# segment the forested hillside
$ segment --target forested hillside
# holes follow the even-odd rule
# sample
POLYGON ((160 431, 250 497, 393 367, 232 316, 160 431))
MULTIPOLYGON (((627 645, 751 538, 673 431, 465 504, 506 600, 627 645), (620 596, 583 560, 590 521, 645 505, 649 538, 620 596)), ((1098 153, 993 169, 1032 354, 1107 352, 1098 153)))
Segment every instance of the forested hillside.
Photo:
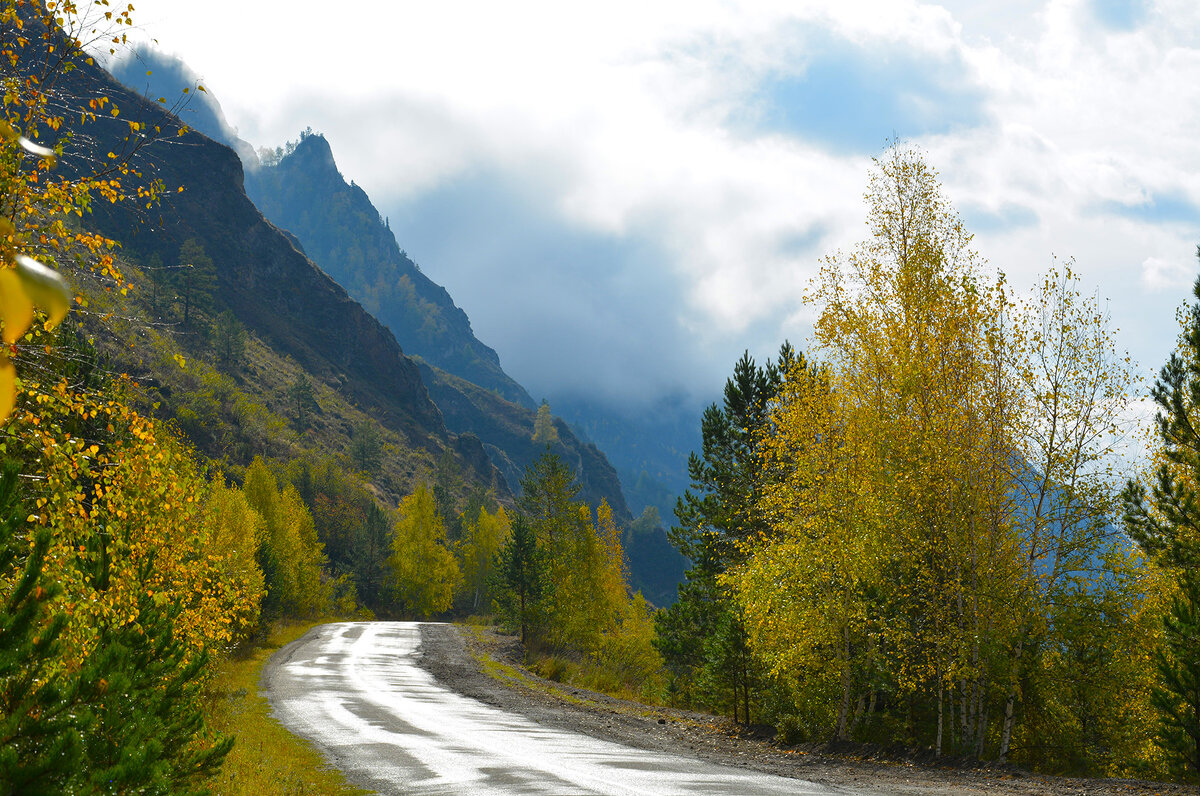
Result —
POLYGON ((631 515, 605 455, 504 375, 494 353, 473 338, 465 315, 401 253, 364 193, 340 178, 325 139, 310 134, 264 166, 263 201, 300 228, 293 237, 263 217, 243 189, 243 165, 233 151, 182 124, 169 105, 121 88, 82 47, 97 29, 117 46, 133 12, 0 0, 0 74, 6 82, 0 144, 0 793, 202 793, 236 746, 253 751, 255 740, 213 730, 215 666, 260 640, 278 619, 437 617, 490 621, 515 634, 528 665, 550 678, 728 715, 733 723, 774 726, 777 741, 1022 767, 1036 771, 1197 782, 1200 774, 1200 281, 1181 319, 1179 342, 1150 393, 1160 413, 1143 475, 1116 469, 1123 411, 1139 396, 1137 376, 1098 297, 1082 289, 1073 263, 1054 263, 1027 292, 984 263, 923 152, 894 143, 867 174, 867 236, 850 250, 826 256, 808 295, 816 325, 803 351, 785 342, 771 361, 737 360, 720 401, 704 411, 688 467, 691 484, 670 518, 631 515), (429 349, 418 360, 304 252, 349 266, 344 278, 429 349), (668 565, 683 555, 690 567, 673 606, 655 609, 674 579, 668 565))
MULTIPOLYGON (((450 430, 477 436, 515 492, 525 471, 551 442, 553 450, 575 469, 582 491, 580 497, 592 506, 607 500, 619 525, 630 530, 628 550, 632 584, 658 605, 670 603, 683 568, 658 524, 635 525, 624 494, 629 485, 623 484, 601 449, 579 438, 571 427, 555 419, 553 440, 536 438, 534 404, 524 389, 501 370, 497 354, 474 337, 466 314, 400 250, 391 231, 361 187, 347 183, 337 169, 329 143, 319 134, 305 132, 298 141, 274 152, 263 151, 260 165, 246 171, 246 191, 272 222, 293 234, 305 252, 395 333, 408 352, 421 355, 423 377, 450 430)), ((668 517, 676 495, 667 490, 656 494, 668 517)))

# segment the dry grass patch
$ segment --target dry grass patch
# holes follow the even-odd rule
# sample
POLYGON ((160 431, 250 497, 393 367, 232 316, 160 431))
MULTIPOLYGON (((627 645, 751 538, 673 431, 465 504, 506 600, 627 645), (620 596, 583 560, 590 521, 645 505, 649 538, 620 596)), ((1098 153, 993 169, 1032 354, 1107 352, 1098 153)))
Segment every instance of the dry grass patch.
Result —
POLYGON ((258 686, 263 666, 275 651, 301 636, 319 622, 307 623, 288 623, 274 628, 267 641, 255 646, 244 655, 236 656, 221 663, 208 690, 207 720, 210 726, 222 733, 235 735, 237 739, 220 772, 208 785, 217 796, 264 796, 268 794, 366 794, 371 792, 351 786, 340 771, 330 767, 310 743, 290 733, 271 717, 269 703, 259 692, 258 686))

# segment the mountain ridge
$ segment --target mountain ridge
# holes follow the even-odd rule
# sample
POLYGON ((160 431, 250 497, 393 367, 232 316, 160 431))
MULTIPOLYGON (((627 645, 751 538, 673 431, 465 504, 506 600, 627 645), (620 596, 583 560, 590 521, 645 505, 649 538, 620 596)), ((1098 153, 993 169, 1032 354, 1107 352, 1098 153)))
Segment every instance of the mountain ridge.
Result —
POLYGON ((478 438, 452 434, 426 389, 416 364, 406 356, 393 334, 357 303, 335 280, 312 263, 277 227, 265 219, 243 190, 243 163, 232 149, 195 131, 181 132, 181 123, 162 106, 121 85, 99 66, 83 66, 67 74, 64 89, 81 97, 101 86, 123 115, 94 124, 91 135, 70 140, 59 168, 102 161, 104 153, 139 145, 138 162, 142 180, 160 180, 167 189, 158 205, 134 213, 127 204, 96 203, 89 221, 103 233, 122 242, 126 255, 145 261, 155 257, 164 263, 176 263, 183 243, 196 240, 213 261, 218 302, 272 348, 304 365, 306 370, 402 437, 408 446, 434 459, 450 451, 474 480, 508 497, 506 482, 489 461, 478 438), (137 120, 159 129, 159 139, 146 145, 126 120, 137 120))
POLYGON ((280 153, 278 159, 247 170, 245 183, 248 196, 269 220, 297 235, 309 256, 394 333, 403 348, 470 382, 495 391, 509 401, 532 409, 536 405, 525 389, 502 370, 498 354, 475 337, 467 314, 457 306, 445 288, 434 282, 407 256, 365 192, 353 182, 347 183, 337 168, 330 145, 322 135, 305 131, 297 142, 280 153))

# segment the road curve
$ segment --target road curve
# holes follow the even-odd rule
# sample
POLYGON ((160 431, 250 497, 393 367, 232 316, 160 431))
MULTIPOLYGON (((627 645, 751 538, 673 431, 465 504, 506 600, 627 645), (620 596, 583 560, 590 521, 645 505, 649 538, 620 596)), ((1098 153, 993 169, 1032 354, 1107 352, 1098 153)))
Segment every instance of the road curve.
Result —
POLYGON ((678 756, 643 750, 548 727, 450 691, 415 663, 421 636, 417 622, 330 623, 319 627, 277 652, 263 674, 263 685, 276 717, 289 730, 314 742, 355 784, 386 794, 526 794, 630 794, 735 794, 749 796, 772 794, 832 794, 846 791, 800 780, 771 776, 678 756))

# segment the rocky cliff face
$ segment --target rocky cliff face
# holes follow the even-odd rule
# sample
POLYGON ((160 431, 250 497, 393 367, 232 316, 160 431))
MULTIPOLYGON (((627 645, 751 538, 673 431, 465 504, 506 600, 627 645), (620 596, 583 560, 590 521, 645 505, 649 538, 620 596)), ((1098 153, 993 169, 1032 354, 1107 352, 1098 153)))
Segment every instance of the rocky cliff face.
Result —
POLYGON ((143 145, 140 138, 130 131, 130 119, 160 128, 159 139, 141 148, 135 160, 143 180, 160 179, 168 191, 159 205, 135 213, 128 204, 97 203, 92 221, 106 234, 122 242, 126 251, 141 259, 156 253, 164 263, 176 263, 182 244, 190 238, 200 242, 216 268, 219 301, 274 349, 287 355, 417 447, 432 451, 455 450, 478 481, 508 493, 503 480, 483 455, 481 444, 473 438, 456 439, 446 428, 440 411, 430 398, 415 363, 405 356, 394 336, 345 292, 334 280, 314 265, 282 232, 264 218, 244 192, 242 163, 232 150, 193 131, 177 135, 180 122, 149 101, 119 85, 98 67, 81 67, 68 74, 64 89, 77 97, 93 96, 99 87, 121 111, 121 117, 88 127, 89 136, 74 138, 60 168, 69 169, 103 161, 106 153, 143 145))
POLYGON ((508 401, 533 409, 534 403, 526 391, 502 370, 498 354, 475 337, 466 313, 456 306, 448 292, 428 278, 398 246, 396 239, 364 191, 355 184, 347 184, 337 168, 328 142, 320 135, 305 132, 296 143, 246 173, 246 192, 268 219, 298 236, 309 256, 394 333, 404 349, 453 374, 500 394, 508 401))
MULTIPOLYGON (((294 233, 314 260, 393 330, 409 352, 422 356, 422 376, 450 431, 478 436, 514 492, 525 470, 545 448, 532 442, 534 404, 525 390, 501 370, 497 354, 474 337, 466 314, 400 250, 392 234, 365 193, 355 185, 348 185, 337 169, 329 143, 320 135, 305 133, 295 145, 277 155, 279 162, 252 170, 247 176, 248 193, 271 220, 294 233)), ((607 499, 618 521, 626 525, 631 518, 617 473, 597 446, 582 442, 564 422, 555 420, 560 440, 552 449, 575 469, 583 498, 593 505, 607 499)))

